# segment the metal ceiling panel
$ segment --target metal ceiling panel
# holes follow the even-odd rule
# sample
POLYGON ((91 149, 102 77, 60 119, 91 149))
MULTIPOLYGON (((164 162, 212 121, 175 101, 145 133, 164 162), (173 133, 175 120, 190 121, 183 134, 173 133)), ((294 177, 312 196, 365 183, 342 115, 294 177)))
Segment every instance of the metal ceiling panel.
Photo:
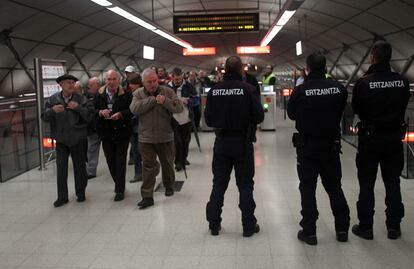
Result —
POLYGON ((35 1, 29 0, 6 0, 9 2, 13 2, 20 3, 23 5, 30 5, 34 6, 39 9, 46 9, 51 7, 55 5, 58 5, 65 1, 66 0, 33 0, 35 1))
POLYGON ((90 28, 82 25, 76 24, 69 24, 69 25, 61 29, 56 33, 46 39, 47 42, 51 42, 61 44, 69 44, 73 42, 75 41, 73 40, 78 40, 90 32, 91 30, 90 28))
POLYGON ((369 11, 374 14, 402 28, 414 27, 413 12, 414 14, 414 1, 411 1, 413 5, 406 4, 401 1, 387 1, 369 11))
POLYGON ((78 20, 83 18, 98 11, 99 10, 99 6, 95 4, 90 1, 80 0, 72 0, 68 1, 60 1, 58 5, 53 6, 46 10, 48 11, 58 15, 73 19, 74 20, 78 20))
MULTIPOLYGON (((384 0, 344 0, 329 0, 331 1, 339 3, 341 3, 344 5, 352 6, 352 7, 363 10, 368 8, 378 3, 384 2, 384 0)), ((328 0, 324 0, 322 1, 326 1, 328 0)))
POLYGON ((13 28, 16 24, 20 23, 26 19, 27 18, 34 15, 37 12, 34 10, 29 8, 23 7, 14 3, 12 3, 5 1, 0 1, 0 23, 1 27, 0 31, 5 29, 9 29, 13 28), (19 10, 19 13, 14 11, 19 10))
POLYGON ((90 25, 99 29, 105 26, 110 25, 117 22, 121 20, 122 18, 114 13, 103 8, 101 10, 96 13, 90 15, 80 20, 80 22, 90 25))
POLYGON ((51 34, 55 33, 59 29, 68 24, 67 20, 58 17, 43 13, 41 13, 34 16, 27 20, 23 23, 18 25, 17 27, 13 29, 13 36, 23 37, 31 39, 41 40, 47 38, 51 34))
POLYGON ((318 3, 313 7, 313 10, 317 10, 318 12, 328 14, 331 16, 339 18, 347 18, 356 15, 360 12, 360 10, 355 8, 339 4, 333 1, 321 0, 317 1, 314 1, 318 3))
POLYGON ((362 29, 353 23, 345 22, 337 27, 336 29, 337 29, 340 31, 352 33, 353 36, 358 40, 363 40, 368 39, 373 37, 373 35, 368 31, 362 29))
POLYGON ((356 24, 360 27, 362 28, 378 34, 381 35, 396 31, 398 30, 398 28, 388 23, 382 19, 376 16, 371 15, 367 13, 364 13, 354 18, 353 17, 352 22, 356 24))
POLYGON ((107 40, 111 39, 114 36, 112 35, 104 32, 98 31, 97 32, 93 32, 82 39, 78 42, 77 42, 76 46, 79 47, 87 49, 91 49, 95 50, 97 46, 103 43, 107 40))
MULTIPOLYGON (((0 61, 0 67, 10 67, 17 62, 15 60, 13 56, 13 55, 8 48, 4 46, 0 46, 0 56, 1 54, 0 61)), ((0 80, 2 77, 2 75, 0 75, 0 80)))
POLYGON ((101 51, 107 51, 115 48, 116 46, 117 45, 126 40, 124 39, 116 36, 112 36, 112 37, 106 40, 105 40, 96 46, 95 49, 101 51))
POLYGON ((134 28, 138 31, 139 28, 142 28, 137 25, 129 21, 119 18, 119 20, 117 21, 102 27, 100 29, 110 32, 116 33, 118 34, 122 34, 122 33, 131 29, 134 28))

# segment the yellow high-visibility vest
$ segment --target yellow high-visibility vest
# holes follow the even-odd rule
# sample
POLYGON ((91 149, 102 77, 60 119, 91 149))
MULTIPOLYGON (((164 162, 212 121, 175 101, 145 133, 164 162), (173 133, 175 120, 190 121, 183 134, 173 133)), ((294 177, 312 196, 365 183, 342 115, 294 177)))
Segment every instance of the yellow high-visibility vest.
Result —
POLYGON ((270 85, 270 81, 272 78, 276 78, 274 74, 273 73, 271 74, 266 77, 264 76, 262 80, 264 86, 265 85, 270 85))

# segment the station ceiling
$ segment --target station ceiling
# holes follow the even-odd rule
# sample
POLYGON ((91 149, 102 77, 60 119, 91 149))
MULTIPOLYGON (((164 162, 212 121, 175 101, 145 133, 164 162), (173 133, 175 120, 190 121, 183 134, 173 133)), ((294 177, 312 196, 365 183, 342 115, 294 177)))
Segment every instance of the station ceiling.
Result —
MULTIPOLYGON (((109 52, 118 66, 122 69, 127 65, 138 65, 142 68, 161 65, 169 69, 179 66, 186 70, 199 69, 210 70, 216 65, 224 62, 225 58, 236 53, 236 46, 246 45, 258 45, 277 16, 286 0, 225 0, 118 0, 121 4, 135 11, 137 15, 142 16, 173 33, 173 15, 256 12, 260 12, 260 30, 252 33, 187 34, 178 36, 196 47, 217 47, 217 55, 184 57, 181 47, 155 34, 88 0, 1 0, 0 5, 0 30, 2 34, 0 46, 0 95, 8 95, 12 83, 14 90, 13 94, 33 89, 31 83, 3 40, 8 38, 18 54, 32 72, 34 57, 66 60, 69 71, 85 81, 87 77, 83 71, 77 59, 64 48, 72 46, 92 75, 100 75, 104 69, 114 68, 114 63, 104 54, 109 52), (142 60, 142 45, 148 45, 155 48, 155 61, 142 60), (132 55, 136 61, 131 60, 132 55)), ((271 54, 243 56, 243 61, 262 67, 267 64, 273 64, 278 72, 291 70, 304 66, 305 56, 315 50, 325 51, 329 66, 335 61, 345 45, 350 47, 342 55, 333 73, 337 78, 346 80, 365 54, 375 36, 388 40, 394 47, 392 66, 396 72, 400 72, 414 52, 414 0, 305 0, 293 17, 270 43, 271 54), (300 40, 304 45, 304 52, 302 56, 296 56, 295 43, 300 40)), ((414 81, 414 68, 410 67, 406 75, 414 81)), ((367 69, 368 61, 358 74, 367 69)))

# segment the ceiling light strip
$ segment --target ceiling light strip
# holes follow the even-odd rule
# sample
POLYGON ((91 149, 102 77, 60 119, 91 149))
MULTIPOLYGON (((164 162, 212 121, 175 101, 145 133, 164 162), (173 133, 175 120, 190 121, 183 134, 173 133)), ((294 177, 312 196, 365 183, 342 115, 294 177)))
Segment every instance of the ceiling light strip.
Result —
POLYGON ((181 46, 188 49, 192 48, 192 45, 185 41, 171 34, 164 30, 162 30, 156 25, 149 23, 133 14, 118 6, 113 6, 113 3, 106 0, 90 0, 93 2, 107 8, 109 10, 135 23, 153 32, 158 35, 167 39, 181 46))
POLYGON ((296 12, 297 8, 305 1, 303 0, 287 0, 282 9, 279 13, 271 27, 269 29, 265 36, 262 40, 260 46, 264 47, 267 46, 280 30, 283 28, 296 12))

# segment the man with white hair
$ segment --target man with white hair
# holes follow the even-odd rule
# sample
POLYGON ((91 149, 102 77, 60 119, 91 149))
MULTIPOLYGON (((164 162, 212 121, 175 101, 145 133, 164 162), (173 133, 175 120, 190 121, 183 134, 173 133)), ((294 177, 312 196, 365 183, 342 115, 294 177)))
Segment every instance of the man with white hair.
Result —
POLYGON ((110 173, 115 183, 115 194, 114 201, 119 201, 124 200, 126 165, 126 158, 131 132, 131 127, 130 123, 132 116, 129 107, 132 97, 131 93, 124 90, 120 85, 120 76, 115 70, 109 70, 106 74, 106 85, 100 88, 97 96, 95 100, 95 108, 97 111, 97 129, 102 141, 102 145, 110 173))
POLYGON ((147 69, 142 73, 143 87, 137 90, 133 94, 133 99, 130 106, 131 112, 138 116, 139 121, 138 128, 138 135, 139 149, 142 159, 142 171, 143 183, 141 187, 141 193, 142 199, 138 204, 139 208, 142 209, 154 205, 153 194, 156 179, 156 176, 159 172, 159 165, 156 159, 157 155, 161 163, 162 171, 162 180, 166 190, 164 195, 171 196, 175 193, 173 187, 175 181, 174 164, 173 162, 175 153, 174 142, 174 134, 171 123, 173 113, 178 113, 183 111, 183 105, 172 89, 158 84, 158 77, 155 71, 151 69, 147 69))
MULTIPOLYGON (((97 167, 99 159, 99 154, 101 142, 101 139, 98 134, 96 128, 96 121, 94 117, 93 120, 89 123, 88 128, 88 135, 87 140, 88 138, 87 162, 86 166, 88 177, 88 179, 95 178, 97 173, 97 167)), ((98 92, 99 88, 101 87, 100 82, 98 77, 93 77, 88 80, 88 89, 86 95, 89 101, 93 104, 98 92)))
POLYGON ((79 94, 83 94, 83 91, 82 86, 80 82, 81 81, 76 81, 74 87, 75 92, 79 94))

